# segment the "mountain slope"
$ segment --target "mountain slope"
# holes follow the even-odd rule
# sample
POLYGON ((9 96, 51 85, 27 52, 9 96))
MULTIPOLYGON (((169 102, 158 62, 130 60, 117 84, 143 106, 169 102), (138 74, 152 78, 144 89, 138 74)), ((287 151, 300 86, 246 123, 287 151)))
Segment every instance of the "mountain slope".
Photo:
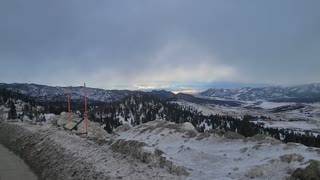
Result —
POLYGON ((196 116, 200 115, 200 112, 190 107, 181 107, 177 104, 171 103, 167 101, 163 101, 156 97, 143 93, 136 93, 125 98, 119 101, 102 106, 90 112, 90 117, 96 121, 102 123, 106 125, 106 129, 109 133, 114 129, 123 124, 127 124, 131 126, 134 126, 158 119, 165 119, 168 121, 177 122, 175 123, 192 122, 196 127, 197 123, 193 121, 196 116))
MULTIPOLYGON (((177 100, 183 100, 196 103, 211 104, 230 106, 235 107, 240 106, 240 103, 233 101, 214 100, 195 97, 192 95, 180 93, 176 95, 169 91, 161 90, 156 90, 149 92, 134 91, 124 90, 107 90, 87 87, 87 95, 89 102, 101 105, 101 103, 107 103, 111 102, 118 101, 127 96, 137 93, 145 94, 149 95, 154 96, 164 101, 177 100)), ((10 84, 0 83, 0 89, 7 89, 11 91, 19 93, 34 99, 35 101, 43 103, 45 102, 64 103, 67 101, 67 87, 56 87, 43 85, 33 84, 17 84, 19 83, 10 84)), ((70 98, 73 104, 74 103, 83 105, 83 87, 70 87, 70 98)))
POLYGON ((221 98, 234 100, 251 101, 263 100, 267 101, 286 102, 316 102, 320 101, 320 83, 316 84, 311 84, 285 87, 281 86, 274 86, 257 88, 253 88, 247 87, 248 88, 230 89, 209 89, 201 93, 199 95, 212 98, 221 98))
MULTIPOLYGON (((67 102, 67 87, 55 87, 43 85, 33 84, 16 84, 18 83, 10 84, 5 84, 0 84, 0 89, 3 88, 29 96, 35 98, 39 102, 67 102)), ((118 100, 128 95, 132 94, 132 91, 124 90, 107 90, 95 88, 87 88, 87 96, 89 101, 106 102, 110 102, 118 100)), ((70 87, 70 95, 71 100, 78 101, 83 101, 84 94, 83 91, 83 87, 70 87)))

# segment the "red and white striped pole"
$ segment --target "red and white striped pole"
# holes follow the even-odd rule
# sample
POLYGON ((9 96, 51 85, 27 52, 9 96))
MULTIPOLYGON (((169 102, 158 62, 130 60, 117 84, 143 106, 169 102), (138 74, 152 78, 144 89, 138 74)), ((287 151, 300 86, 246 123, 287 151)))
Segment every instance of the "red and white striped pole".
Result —
POLYGON ((68 92, 67 91, 68 97, 68 119, 70 123, 71 120, 71 113, 70 100, 70 91, 69 86, 67 90, 68 92))
POLYGON ((88 138, 88 117, 87 106, 87 102, 86 89, 86 85, 84 82, 84 103, 85 113, 84 111, 85 115, 85 124, 86 138, 88 138))

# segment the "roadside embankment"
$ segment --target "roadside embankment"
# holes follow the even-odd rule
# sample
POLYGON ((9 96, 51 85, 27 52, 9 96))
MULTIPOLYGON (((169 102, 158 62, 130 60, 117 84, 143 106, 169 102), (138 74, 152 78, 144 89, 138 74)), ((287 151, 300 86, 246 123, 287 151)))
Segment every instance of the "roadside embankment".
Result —
POLYGON ((15 153, 23 159, 41 179, 56 180, 62 179, 67 180, 76 179, 80 180, 101 179, 180 179, 179 176, 174 175, 161 168, 153 167, 134 158, 125 156, 119 153, 115 153, 106 145, 101 145, 75 135, 53 126, 46 124, 42 126, 25 123, 15 122, 0 122, 0 143, 15 153))

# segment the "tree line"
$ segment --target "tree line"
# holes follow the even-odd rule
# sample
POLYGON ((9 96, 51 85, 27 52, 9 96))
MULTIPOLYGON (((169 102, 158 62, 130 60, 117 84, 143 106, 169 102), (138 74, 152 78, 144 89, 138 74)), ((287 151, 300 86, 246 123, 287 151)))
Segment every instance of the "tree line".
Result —
POLYGON ((257 134, 264 134, 285 142, 294 142, 303 144, 307 146, 320 147, 320 135, 316 136, 311 133, 298 133, 291 130, 280 128, 269 128, 260 123, 250 122, 259 118, 257 117, 247 115, 240 119, 229 116, 215 115, 204 115, 199 111, 192 107, 184 107, 176 103, 164 101, 161 100, 152 96, 139 94, 135 94, 125 98, 121 101, 112 103, 98 108, 90 112, 90 119, 105 125, 105 129, 110 133, 119 126, 125 123, 131 124, 133 126, 137 125, 158 119, 164 119, 171 122, 180 123, 188 122, 192 123, 199 132, 204 132, 206 128, 215 129, 220 129, 226 131, 231 131, 236 132, 246 137, 253 136, 257 134))
MULTIPOLYGON (((184 107, 176 103, 161 100, 151 95, 136 93, 137 94, 130 95, 119 101, 103 105, 89 104, 89 118, 94 121, 106 126, 104 129, 110 133, 116 128, 125 123, 131 124, 133 126, 159 119, 164 119, 172 122, 179 123, 190 122, 200 132, 204 132, 206 128, 213 129, 220 129, 226 131, 231 131, 236 132, 246 137, 249 137, 258 134, 265 134, 285 142, 294 142, 303 144, 307 146, 320 147, 320 136, 309 132, 301 133, 286 129, 280 128, 270 128, 266 127, 262 124, 250 122, 259 118, 247 115, 240 119, 229 116, 215 115, 204 115, 196 109, 188 106, 184 107)), ((30 104, 23 108, 23 115, 29 115, 31 120, 35 115, 32 109, 39 103, 31 98, 21 94, 4 89, 0 89, 0 105, 5 104, 10 107, 9 118, 13 119, 17 118, 15 103, 10 99, 19 99, 30 104)), ((52 113, 59 114, 62 112, 67 110, 67 104, 64 102, 52 102, 44 106, 44 113, 52 113)), ((73 110, 83 110, 83 104, 74 102, 73 110)))

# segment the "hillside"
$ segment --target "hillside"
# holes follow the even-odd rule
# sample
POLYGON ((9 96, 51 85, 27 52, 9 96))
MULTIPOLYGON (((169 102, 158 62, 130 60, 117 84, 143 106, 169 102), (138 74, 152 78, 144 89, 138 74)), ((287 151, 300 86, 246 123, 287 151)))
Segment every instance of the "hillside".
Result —
MULTIPOLYGON (((94 88, 87 87, 87 97, 89 102, 93 105, 100 105, 103 103, 108 103, 120 100, 125 97, 135 93, 141 93, 149 95, 154 96, 164 101, 175 100, 183 100, 191 102, 200 103, 222 105, 236 107, 241 105, 241 103, 235 101, 215 100, 208 99, 195 97, 192 95, 180 93, 176 95, 171 92, 163 90, 155 90, 148 92, 137 91, 121 90, 109 90, 94 88)), ((6 89, 23 95, 40 103, 53 103, 56 105, 67 102, 67 87, 48 86, 44 85, 34 84, 20 84, 16 83, 10 84, 0 83, 0 89, 6 89)), ((74 104, 78 105, 83 103, 84 96, 83 87, 82 86, 78 87, 70 87, 70 99, 74 104)))
MULTIPOLYGON (((18 84, 16 83, 12 84, 8 84, 0 83, 0 89, 6 89, 23 94, 24 95, 35 98, 39 102, 67 102, 67 87, 56 87, 43 85, 33 84, 18 84)), ((89 101, 106 102, 110 102, 118 100, 132 93, 132 91, 124 90, 107 90, 95 88, 87 88, 87 97, 89 101)), ((76 101, 83 101, 84 94, 83 87, 70 87, 70 96, 71 100, 76 101)))
POLYGON ((175 101, 163 101, 155 97, 144 94, 136 93, 121 100, 98 108, 90 112, 90 119, 103 125, 105 130, 111 134, 118 127, 125 124, 131 127, 137 126, 142 124, 161 119, 179 124, 187 122, 193 125, 197 131, 202 132, 213 130, 219 130, 236 132, 246 137, 253 136, 257 134, 264 134, 286 142, 297 142, 314 147, 320 147, 320 137, 316 130, 314 134, 310 133, 306 136, 304 131, 294 131, 295 129, 291 128, 272 126, 268 126, 268 117, 244 115, 242 118, 237 118, 225 115, 211 114, 207 115, 199 111, 197 107, 185 106, 175 101))
POLYGON ((265 101, 286 102, 320 102, 320 84, 308 84, 306 85, 290 86, 284 87, 286 86, 274 86, 257 88, 253 88, 247 87, 248 88, 228 89, 209 89, 199 94, 200 95, 205 97, 216 98, 220 98, 233 100, 250 101, 257 101, 261 100, 265 101))
MULTIPOLYGON (((209 109, 201 108, 200 104, 190 106, 172 98, 165 100, 155 97, 155 92, 150 93, 146 92, 136 92, 117 101, 109 103, 103 103, 98 106, 94 104, 89 104, 89 116, 91 120, 101 124, 107 132, 112 133, 119 125, 127 124, 132 127, 151 121, 162 119, 172 122, 179 123, 190 122, 200 133, 212 129, 221 129, 227 131, 237 132, 247 137, 257 134, 266 134, 286 142, 292 141, 315 147, 320 147, 319 140, 319 131, 315 129, 318 125, 317 121, 282 121, 278 118, 274 119, 273 115, 279 115, 278 111, 287 111, 281 112, 291 116, 287 110, 290 106, 285 109, 282 107, 272 109, 267 114, 267 111, 261 112, 250 110, 256 113, 242 113, 241 116, 229 116, 227 113, 221 114, 219 108, 228 109, 226 105, 217 105, 209 109), (242 121, 248 116, 247 121, 242 121), (304 136, 306 132, 309 136, 304 136), (261 113, 265 114, 263 117, 261 113)), ((4 119, 18 118, 22 120, 30 120, 43 121, 45 113, 53 113, 57 115, 67 110, 67 103, 41 103, 45 106, 40 106, 27 100, 31 100, 27 96, 11 91, 3 90, 5 96, 7 100, 6 102, 2 101, 3 106, 0 106, 1 117, 4 119), (24 98, 25 102, 17 98, 24 98), (13 99, 7 97, 8 93, 13 99)), ((83 102, 78 104, 72 103, 72 108, 73 112, 83 117, 83 102)), ((302 109, 292 111, 298 111, 308 116, 315 115, 308 108, 312 106, 307 106, 302 109)), ((170 92, 160 92, 161 96, 170 92)), ((236 110, 230 107, 229 110, 236 110)), ((0 94, 0 99, 4 96, 0 94)))
MULTIPOLYGON (((290 179, 294 180, 299 178, 304 179, 308 176, 309 178, 316 178, 320 174, 319 170, 304 172, 302 169, 313 163, 309 160, 319 160, 320 154, 319 149, 315 148, 310 149, 302 145, 293 143, 285 144, 267 136, 259 135, 249 138, 245 138, 239 134, 230 132, 224 133, 220 133, 217 131, 213 131, 205 133, 197 133, 190 123, 176 124, 164 121, 155 121, 132 128, 126 131, 117 132, 116 140, 122 142, 121 144, 132 141, 136 141, 145 143, 145 149, 153 150, 157 148, 165 159, 169 159, 174 162, 176 166, 183 167, 189 175, 185 179, 237 179, 241 180, 256 179, 290 179), (296 169, 301 168, 301 171, 296 169)), ((122 153, 127 154, 132 154, 127 149, 123 149, 122 153)))
POLYGON ((102 106, 90 112, 90 117, 96 121, 102 123, 106 125, 106 130, 109 132, 121 125, 126 124, 130 126, 134 126, 159 119, 165 119, 168 121, 179 123, 188 122, 192 122, 196 125, 197 124, 194 120, 196 115, 201 115, 198 111, 192 108, 183 108, 176 104, 161 100, 159 98, 143 93, 136 93, 125 98, 119 101, 102 106))

